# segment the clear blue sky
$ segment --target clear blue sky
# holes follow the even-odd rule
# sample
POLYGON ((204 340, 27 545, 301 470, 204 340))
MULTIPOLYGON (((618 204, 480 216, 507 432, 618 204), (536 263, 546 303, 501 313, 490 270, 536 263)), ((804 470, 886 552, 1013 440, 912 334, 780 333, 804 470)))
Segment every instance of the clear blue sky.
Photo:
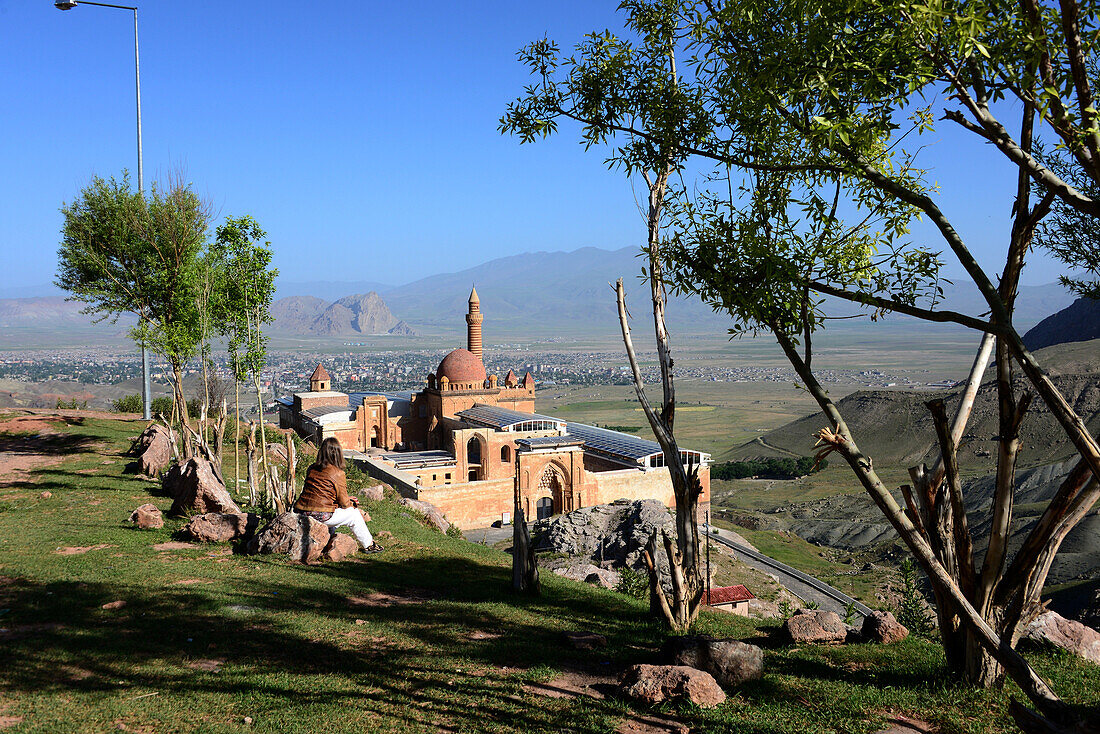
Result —
MULTIPOLYGON (((620 173, 606 171, 601 151, 583 152, 570 129, 547 142, 524 146, 496 132, 498 118, 529 78, 514 56, 520 45, 546 34, 568 47, 587 31, 620 27, 614 1, 508 2, 235 2, 146 0, 139 3, 145 184, 181 167, 220 215, 253 214, 269 232, 283 280, 376 281, 395 284, 520 252, 593 246, 614 249, 638 243, 645 234, 630 184, 620 173)), ((131 13, 86 5, 62 13, 48 0, 0 0, 0 255, 0 291, 53 280, 62 201, 71 200, 93 173, 108 176, 136 167, 131 13)), ((926 160, 944 187, 946 207, 979 255, 990 258, 1005 245, 1012 188, 1012 170, 942 124, 926 160)), ((1027 278, 1030 283, 1050 282, 1059 272, 1054 264, 1040 261, 1027 278)))

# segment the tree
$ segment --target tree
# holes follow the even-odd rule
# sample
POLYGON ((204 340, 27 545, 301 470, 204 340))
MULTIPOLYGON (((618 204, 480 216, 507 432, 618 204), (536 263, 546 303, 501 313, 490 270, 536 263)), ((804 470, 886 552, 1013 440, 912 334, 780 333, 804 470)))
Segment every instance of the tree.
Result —
MULTIPOLYGON (((268 467, 266 433, 263 429, 263 403, 260 384, 262 371, 266 363, 266 337, 263 333, 263 325, 271 321, 270 308, 274 294, 274 281, 278 271, 270 266, 272 255, 269 242, 263 240, 266 235, 254 218, 247 216, 230 217, 217 229, 215 241, 211 248, 210 258, 224 274, 218 321, 223 334, 227 336, 231 370, 234 375, 236 398, 235 480, 239 481, 240 405, 240 383, 251 376, 260 414, 260 466, 264 500, 276 507, 281 501, 268 467)), ((248 478, 252 503, 259 499, 259 488, 250 455, 248 478)))
MULTIPOLYGON (((134 313, 139 319, 130 336, 139 344, 145 344, 165 358, 171 370, 175 409, 183 426, 190 426, 182 387, 183 367, 194 355, 201 335, 196 302, 201 270, 200 258, 205 242, 211 207, 193 192, 190 185, 173 178, 163 190, 154 182, 148 196, 131 189, 128 175, 124 172, 122 179, 94 177, 73 203, 61 206, 63 218, 57 285, 73 294, 71 298, 88 304, 83 311, 114 322, 121 313, 134 313)), ((190 446, 185 440, 184 453, 189 456, 190 446)))
POLYGON ((626 143, 617 149, 607 163, 622 168, 628 175, 641 174, 648 190, 644 276, 649 284, 654 331, 661 376, 661 403, 655 408, 650 404, 634 349, 622 279, 615 286, 621 332, 631 369, 636 396, 662 449, 675 494, 676 545, 663 531, 660 539, 670 566, 672 596, 670 600, 660 580, 657 533, 651 538, 643 555, 649 571, 651 607, 678 633, 686 632, 698 616, 704 586, 700 569, 698 518, 698 503, 702 490, 697 467, 686 468, 674 433, 676 401, 671 340, 664 317, 667 299, 663 272, 662 235, 671 177, 678 172, 685 156, 681 149, 686 141, 693 144, 703 132, 695 124, 698 118, 690 112, 694 103, 681 88, 677 76, 675 27, 655 25, 647 30, 646 43, 637 49, 607 34, 591 34, 581 49, 582 55, 599 58, 609 63, 571 66, 568 78, 559 86, 551 78, 558 63, 556 46, 547 39, 521 50, 520 57, 543 80, 540 86, 527 89, 527 97, 512 104, 501 121, 500 131, 518 135, 524 143, 554 132, 558 115, 585 121, 582 137, 587 146, 606 142, 612 131, 599 123, 619 104, 631 107, 638 130, 626 133, 626 143), (590 92, 597 89, 616 89, 614 100, 590 92), (564 105, 571 105, 576 114, 563 113, 564 105))
MULTIPOLYGON (((1050 563, 1064 537, 1100 497, 1100 447, 1025 346, 1011 323, 1016 290, 1036 229, 1054 206, 1092 223, 1100 212, 1100 202, 1088 193, 1100 178, 1100 133, 1092 97, 1097 86, 1095 5, 1087 3, 936 2, 925 4, 815 0, 809 3, 721 3, 716 0, 627 0, 620 5, 636 44, 604 33, 564 60, 550 41, 536 42, 520 53, 538 79, 510 108, 504 120, 527 131, 527 139, 553 132, 560 118, 579 121, 589 144, 625 138, 613 161, 640 141, 669 149, 707 170, 691 187, 684 185, 669 215, 674 225, 664 263, 675 285, 733 316, 733 334, 770 330, 833 427, 819 435, 822 452, 840 454, 898 532, 932 582, 948 665, 962 677, 980 686, 996 683, 1005 668, 1042 712, 1053 719, 1067 716, 1063 703, 1013 649, 1020 625, 1035 612, 1050 563), (826 320, 824 295, 932 321, 959 323, 984 334, 960 407, 950 420, 942 404, 931 404, 942 455, 935 468, 914 467, 904 509, 895 501, 812 370, 813 336, 826 320), (937 125, 929 99, 944 107, 942 119, 970 133, 977 144, 994 147, 1017 170, 1011 232, 998 284, 983 270, 917 165, 921 136, 937 125), (1032 396, 1012 393, 1012 373, 1017 367, 1056 417, 1081 457, 1014 559, 1007 556, 1019 427, 1032 396), (992 350, 996 351, 1001 435, 990 549, 979 567, 973 552, 955 452, 992 350), (689 69, 675 78, 680 94, 659 100, 664 118, 684 121, 673 130, 651 127, 646 100, 635 96, 636 85, 617 72, 666 47, 671 33, 689 69), (927 218, 985 300, 989 315, 954 313, 941 307, 941 252, 909 242, 909 226, 917 216, 927 218), (1018 114, 1013 136, 997 114, 1018 114), (1062 171, 1043 150, 1062 149, 1062 171)), ((1097 262, 1098 243, 1094 240, 1063 249, 1071 263, 1089 268, 1097 262)))

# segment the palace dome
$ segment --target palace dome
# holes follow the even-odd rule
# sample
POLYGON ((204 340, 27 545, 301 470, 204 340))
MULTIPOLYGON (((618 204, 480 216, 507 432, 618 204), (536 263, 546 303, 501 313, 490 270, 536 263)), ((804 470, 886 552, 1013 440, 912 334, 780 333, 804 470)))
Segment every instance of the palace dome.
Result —
POLYGON ((451 383, 483 383, 486 379, 486 371, 482 360, 467 349, 456 349, 447 355, 441 362, 436 372, 436 379, 442 379, 445 375, 451 383))

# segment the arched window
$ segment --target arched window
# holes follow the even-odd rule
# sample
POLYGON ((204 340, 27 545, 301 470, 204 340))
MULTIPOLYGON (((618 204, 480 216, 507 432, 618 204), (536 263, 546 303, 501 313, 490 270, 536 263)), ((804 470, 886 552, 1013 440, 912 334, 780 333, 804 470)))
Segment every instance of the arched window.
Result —
POLYGON ((511 451, 509 445, 505 445, 501 447, 500 456, 501 462, 506 464, 511 462, 511 451))
POLYGON ((476 436, 472 436, 468 441, 466 449, 467 449, 467 464, 472 465, 481 463, 481 444, 479 438, 476 436))

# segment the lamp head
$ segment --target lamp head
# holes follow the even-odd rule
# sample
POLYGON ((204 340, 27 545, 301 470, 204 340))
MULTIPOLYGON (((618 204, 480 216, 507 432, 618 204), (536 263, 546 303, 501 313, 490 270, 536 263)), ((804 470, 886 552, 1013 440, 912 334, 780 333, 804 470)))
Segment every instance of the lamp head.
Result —
POLYGON ((55 0, 55 7, 61 10, 68 10, 74 8, 78 3, 74 0, 55 0))

